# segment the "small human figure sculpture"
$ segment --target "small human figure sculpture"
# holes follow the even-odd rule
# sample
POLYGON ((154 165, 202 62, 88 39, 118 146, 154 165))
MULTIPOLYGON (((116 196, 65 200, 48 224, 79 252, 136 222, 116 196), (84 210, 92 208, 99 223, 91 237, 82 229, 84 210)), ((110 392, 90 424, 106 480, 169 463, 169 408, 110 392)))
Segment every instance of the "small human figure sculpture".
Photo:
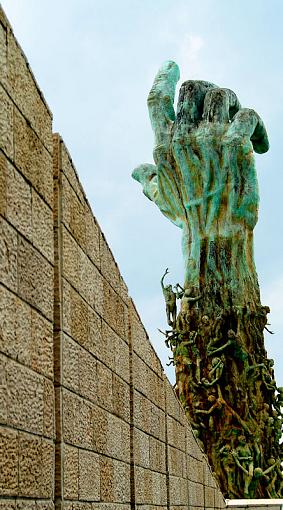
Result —
POLYGON ((205 378, 202 378, 202 383, 205 387, 209 387, 214 385, 219 380, 222 375, 224 367, 224 360, 222 356, 222 359, 218 357, 214 357, 211 363, 212 367, 209 373, 209 380, 205 378))
POLYGON ((196 344, 196 338, 198 333, 196 331, 192 331, 190 334, 190 339, 184 342, 183 343, 184 346, 191 346, 191 349, 193 357, 195 361, 196 369, 196 377, 197 383, 200 383, 200 365, 201 359, 199 351, 196 344))
POLYGON ((216 396, 212 394, 208 396, 207 401, 212 404, 210 408, 208 410, 202 409, 197 409, 195 410, 196 414, 212 415, 210 414, 216 409, 220 410, 222 409, 225 402, 224 400, 220 398, 216 398, 216 396))
POLYGON ((249 489, 253 476, 254 470, 254 466, 252 452, 250 447, 246 440, 245 436, 241 435, 238 439, 238 445, 236 449, 231 452, 237 465, 241 469, 244 474, 244 494, 245 498, 249 498, 250 492, 249 494, 249 489))
POLYGON ((274 407, 278 414, 282 415, 281 407, 283 407, 283 387, 278 387, 277 389, 278 395, 277 393, 276 399, 274 403, 274 407))
POLYGON ((235 479, 234 459, 232 453, 232 449, 231 445, 227 443, 219 450, 219 454, 225 471, 227 476, 227 482, 229 494, 233 494, 237 497, 240 497, 239 496, 235 491, 235 482, 234 477, 235 479))
POLYGON ((161 285, 163 294, 165 299, 166 307, 167 322, 170 327, 171 325, 173 329, 174 329, 176 325, 176 317, 177 313, 176 298, 177 297, 173 290, 172 285, 164 285, 164 280, 165 276, 169 273, 168 267, 161 279, 161 285))
POLYGON ((183 287, 178 283, 174 286, 175 292, 176 290, 176 295, 177 299, 182 299, 183 296, 185 291, 183 287))
MULTIPOLYGON (((207 354, 211 356, 222 352, 227 348, 230 346, 233 348, 234 356, 238 359, 243 362, 245 369, 249 367, 248 360, 248 355, 246 351, 242 348, 240 338, 232 329, 230 329, 227 334, 228 338, 227 342, 223 345, 217 348, 211 348, 207 350, 207 354)), ((212 343, 215 343, 213 339, 212 343)))
POLYGON ((191 311, 192 305, 194 305, 197 301, 201 299, 201 294, 196 295, 198 296, 193 296, 191 295, 193 291, 192 290, 191 288, 185 288, 187 289, 183 289, 183 292, 181 304, 181 309, 182 313, 187 313, 191 311))
POLYGON ((263 472, 264 477, 265 475, 266 480, 270 480, 269 479, 266 475, 275 469, 275 471, 267 487, 267 491, 269 495, 270 498, 276 498, 281 496, 280 491, 281 493, 281 488, 283 480, 283 474, 280 468, 280 461, 276 462, 274 458, 270 458, 266 463, 270 466, 264 471, 263 472), (275 486, 277 479, 277 478, 281 478, 281 482, 278 493, 277 490, 276 492, 275 486))

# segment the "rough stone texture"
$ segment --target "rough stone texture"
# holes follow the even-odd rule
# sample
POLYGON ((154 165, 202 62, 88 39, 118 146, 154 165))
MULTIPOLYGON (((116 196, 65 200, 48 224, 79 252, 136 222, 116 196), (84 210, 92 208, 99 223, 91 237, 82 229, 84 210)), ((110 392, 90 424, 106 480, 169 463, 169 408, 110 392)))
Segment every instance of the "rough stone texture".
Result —
POLYGON ((4 510, 53 510, 54 462, 54 396, 53 373, 53 273, 54 269, 53 240, 53 179, 51 145, 51 115, 39 90, 25 58, 15 39, 6 17, 0 8, 0 225, 0 424, 0 508, 4 510))
POLYGON ((19 454, 18 435, 17 431, 13 430, 6 429, 0 428, 0 495, 18 495, 18 470, 19 454))
POLYGON ((17 255, 17 234, 15 230, 2 218, 0 218, 0 272, 1 282, 14 292, 17 292, 17 278, 18 274, 17 255))
POLYGON ((52 170, 51 115, 20 48, 15 40, 4 14, 0 8, 0 100, 3 107, 0 114, 0 429, 0 510, 54 510, 54 501, 61 501, 60 510, 129 510, 134 506, 140 510, 179 510, 198 508, 224 509, 223 499, 172 388, 166 377, 128 292, 110 248, 93 215, 67 149, 58 135, 53 136, 54 149, 52 170))
POLYGON ((17 255, 18 259, 18 288, 19 296, 43 313, 50 321, 53 317, 53 269, 51 264, 31 245, 22 238, 19 238, 18 243, 18 251, 17 255))

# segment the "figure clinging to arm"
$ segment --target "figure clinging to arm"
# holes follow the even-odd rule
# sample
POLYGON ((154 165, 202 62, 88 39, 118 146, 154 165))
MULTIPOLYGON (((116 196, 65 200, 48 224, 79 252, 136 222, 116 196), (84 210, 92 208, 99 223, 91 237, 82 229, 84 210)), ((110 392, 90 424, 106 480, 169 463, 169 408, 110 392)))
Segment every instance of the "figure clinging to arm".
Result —
POLYGON ((172 285, 164 285, 164 280, 165 276, 169 273, 168 267, 161 279, 161 285, 163 294, 165 299, 166 307, 167 322, 170 327, 171 325, 174 330, 176 323, 177 308, 176 303, 176 295, 173 290, 172 285))

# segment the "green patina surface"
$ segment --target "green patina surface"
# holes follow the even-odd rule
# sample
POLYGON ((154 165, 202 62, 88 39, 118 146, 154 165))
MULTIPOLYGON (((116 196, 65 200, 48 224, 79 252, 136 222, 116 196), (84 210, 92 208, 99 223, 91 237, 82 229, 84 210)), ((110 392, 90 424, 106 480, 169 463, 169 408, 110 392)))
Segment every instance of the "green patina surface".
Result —
POLYGON ((174 110, 175 87, 179 78, 179 67, 171 61, 164 64, 158 72, 148 97, 148 108, 155 139, 153 155, 155 164, 140 165, 133 172, 133 178, 141 183, 145 195, 156 204, 162 213, 182 230, 182 245, 185 269, 183 285, 169 286, 165 280, 168 270, 162 275, 161 283, 166 305, 167 323, 172 328, 165 332, 167 346, 171 348, 173 355, 170 362, 176 366, 176 391, 192 425, 199 442, 208 455, 226 497, 283 497, 282 447, 279 443, 282 430, 282 389, 275 386, 273 360, 268 360, 264 345, 263 331, 266 327, 269 308, 261 305, 259 289, 253 254, 253 230, 257 222, 259 198, 254 152, 265 153, 269 147, 267 135, 263 122, 254 110, 242 108, 234 92, 204 81, 186 81, 180 88, 176 114, 174 110), (177 310, 178 298, 181 304, 179 314, 177 310))

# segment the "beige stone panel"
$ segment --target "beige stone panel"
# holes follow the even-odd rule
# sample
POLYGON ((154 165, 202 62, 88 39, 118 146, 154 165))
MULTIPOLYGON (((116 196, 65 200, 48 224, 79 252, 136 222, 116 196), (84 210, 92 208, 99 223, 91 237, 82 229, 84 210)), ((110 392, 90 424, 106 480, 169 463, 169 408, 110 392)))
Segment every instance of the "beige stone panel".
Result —
POLYGON ((166 505, 167 501, 167 491, 166 480, 166 476, 167 475, 156 472, 152 472, 151 477, 152 475, 152 485, 153 489, 152 494, 152 502, 153 504, 161 506, 166 505))
MULTIPOLYGON (((42 434, 43 430, 43 378, 26 368, 11 360, 6 357, 5 369, 6 374, 7 408, 7 424, 20 428, 27 431, 42 434)), ((5 358, 2 354, 1 359, 5 358)))
POLYGON ((36 504, 36 510, 54 510, 54 505, 53 501, 38 501, 37 499, 36 504))
POLYGON ((5 29, 0 22, 0 80, 4 85, 5 87, 7 80, 7 33, 5 29))
MULTIPOLYGON (((195 510, 191 507, 190 507, 186 504, 185 506, 181 505, 176 505, 178 506, 172 505, 169 506, 170 510, 195 510)), ((205 510, 199 507, 198 508, 197 510, 205 510)), ((211 510, 211 509, 205 509, 207 510, 211 510)), ((215 510, 213 508, 212 510, 215 510)))
POLYGON ((114 468, 113 464, 114 460, 106 457, 100 457, 100 497, 101 501, 110 502, 114 502, 114 468))
POLYGON ((152 470, 164 473, 166 472, 166 444, 158 440, 151 436, 150 436, 149 440, 150 444, 150 467, 152 470))
POLYGON ((112 412, 113 408, 113 393, 112 378, 112 374, 111 370, 104 365, 98 361, 97 364, 97 401, 100 406, 111 412, 112 412))
POLYGON ((151 467, 150 458, 150 436, 146 434, 138 429, 134 428, 133 434, 134 456, 134 464, 142 467, 147 468, 151 467))
POLYGON ((63 432, 65 441, 74 445, 87 449, 93 449, 93 405, 71 392, 67 390, 63 390, 63 432))
POLYGON ((61 279, 62 285, 62 328, 65 333, 77 340, 72 334, 71 324, 72 320, 72 306, 74 307, 76 305, 72 305, 72 301, 74 299, 72 294, 76 292, 72 288, 68 281, 64 278, 61 279))
POLYGON ((16 508, 16 510, 38 510, 37 503, 37 501, 33 499, 17 499, 16 508))
POLYGON ((19 460, 18 443, 18 435, 17 431, 0 428, 0 495, 18 495, 18 464, 19 460))
POLYGON ((116 333, 122 338, 128 341, 128 311, 127 307, 118 295, 108 283, 104 278, 103 283, 103 307, 101 312, 102 316, 105 320, 116 333))
POLYGON ((30 71, 29 67, 25 58, 11 31, 8 31, 8 91, 19 108, 29 121, 50 152, 52 152, 52 136, 51 115, 48 110, 41 94, 30 71))
POLYGON ((80 348, 77 343, 65 335, 63 337, 63 384, 64 386, 73 390, 77 393, 79 393, 79 384, 80 386, 79 377, 79 358, 80 348))
POLYGON ((89 308, 88 306, 78 293, 72 290, 71 293, 71 335, 80 345, 85 346, 88 344, 89 334, 88 318, 89 312, 89 308))
POLYGON ((136 465, 135 470, 135 494, 136 504, 152 504, 153 497, 153 493, 155 489, 153 486, 152 474, 153 472, 148 469, 143 468, 136 465))
POLYGON ((133 349, 139 356, 141 358, 161 377, 163 377, 163 369, 160 361, 155 352, 142 323, 132 303, 130 316, 131 326, 131 334, 133 349))
POLYGON ((215 508, 218 509, 224 510, 226 507, 226 503, 224 498, 222 494, 218 488, 215 493, 215 508))
POLYGON ((64 466, 63 470, 64 476, 64 498, 69 499, 78 499, 79 493, 79 450, 68 445, 64 445, 64 466))
POLYGON ((197 442, 197 440, 194 435, 191 427, 188 422, 185 426, 186 434, 186 449, 187 455, 191 456, 201 461, 202 461, 203 457, 203 453, 200 447, 197 442))
POLYGON ((186 478, 187 477, 186 460, 186 454, 177 449, 170 446, 168 446, 168 470, 170 474, 174 476, 186 478))
POLYGON ((147 433, 150 433, 150 424, 151 402, 138 392, 134 389, 134 408, 133 417, 134 425, 141 430, 147 433))
POLYGON ((92 354, 80 348, 79 353, 79 391, 82 396, 87 398, 93 402, 97 402, 97 363, 95 359, 92 354))
POLYGON ((154 372, 149 368, 147 364, 134 353, 133 354, 133 383, 135 387, 155 404, 163 409, 165 408, 165 401, 164 388, 163 377, 162 379, 154 372))
POLYGON ((204 484, 207 486, 215 488, 217 487, 217 483, 215 478, 209 465, 207 457, 204 454, 203 459, 203 464, 204 480, 204 484))
POLYGON ((114 347, 114 363, 113 370, 124 380, 129 383, 130 378, 129 361, 129 346, 119 337, 115 334, 114 347))
MULTIPOLYGON (((166 506, 154 505, 137 505, 137 510, 168 510, 167 504, 166 506)), ((182 510, 184 509, 182 507, 178 507, 178 509, 173 509, 176 510, 182 510)), ((171 507, 170 505, 170 510, 171 510, 175 507, 171 507)), ((188 510, 187 507, 184 510, 188 510)))
POLYGON ((62 404, 63 410, 62 408, 63 422, 63 434, 65 442, 72 444, 76 444, 76 440, 75 427, 79 427, 80 398, 77 395, 69 391, 64 389, 62 393, 62 404))
POLYGON ((165 413, 160 409, 153 404, 151 404, 150 409, 150 428, 149 433, 151 434, 158 439, 164 442, 165 440, 165 413))
POLYGON ((40 497, 42 493, 42 444, 41 439, 35 436, 31 436, 23 433, 19 433, 19 495, 21 496, 40 497))
POLYGON ((100 229, 92 213, 90 206, 87 204, 85 207, 85 213, 84 211, 85 216, 86 232, 86 251, 88 255, 95 265, 100 269, 100 247, 99 245, 100 229))
MULTIPOLYGON (((16 510, 16 501, 5 499, 1 501, 0 502, 0 510, 16 510)), ((0 23, 0 27, 1 29, 1 25, 0 23)), ((1 45, 1 41, 0 43, 1 45)))
POLYGON ((31 341, 29 344, 30 358, 31 360, 30 365, 32 369, 53 380, 53 324, 33 309, 31 311, 31 323, 32 327, 31 332, 31 341))
POLYGON ((129 347, 127 343, 119 337, 107 323, 102 319, 102 336, 98 337, 96 336, 93 344, 95 356, 109 367, 114 372, 127 382, 129 382, 129 347))
MULTIPOLYGON (((90 510, 131 510, 131 508, 130 504, 126 504, 120 503, 122 504, 116 503, 93 503, 92 505, 92 509, 90 510)), ((153 508, 149 509, 152 510, 156 510, 153 508)), ((166 510, 168 509, 163 509, 166 510)))
POLYGON ((0 281, 5 285, 15 292, 17 291, 17 278, 18 274, 17 261, 17 233, 4 219, 0 217, 0 281))
POLYGON ((97 358, 109 367, 112 371, 116 371, 115 368, 115 351, 118 345, 117 338, 123 343, 116 334, 110 326, 102 319, 102 325, 101 336, 97 338, 93 344, 93 348, 94 348, 93 352, 97 358))
POLYGON ((93 440, 94 450, 100 453, 104 453, 105 454, 109 451, 108 432, 111 428, 109 425, 109 413, 103 409, 97 406, 93 406, 92 413, 92 420, 93 440))
POLYGON ((0 423, 3 424, 7 424, 8 416, 8 399, 7 384, 6 363, 6 358, 1 356, 0 359, 0 423))
POLYGON ((29 359, 29 344, 31 337, 31 311, 30 306, 25 303, 14 295, 7 289, 1 286, 0 293, 0 351, 15 359, 19 359, 22 363, 27 364, 29 359))
POLYGON ((5 288, 1 288, 0 295, 0 351, 6 354, 16 360, 49 378, 53 378, 53 328, 52 323, 48 321, 28 305, 5 288))
POLYGON ((205 485, 204 489, 205 505, 206 508, 210 507, 214 508, 215 500, 214 502, 215 498, 214 496, 215 494, 215 489, 211 487, 206 487, 205 485))
POLYGON ((99 456, 95 453, 84 450, 79 450, 79 499, 83 500, 94 501, 100 501, 100 469, 99 456))
POLYGON ((187 421, 184 411, 176 394, 172 386, 166 376, 164 374, 164 381, 166 397, 166 410, 169 415, 182 424, 185 424, 187 421))
MULTIPOLYGON (((8 162, 7 187, 7 201, 6 214, 7 218, 17 230, 31 241, 33 236, 32 211, 32 196, 31 187, 17 170, 8 162)), ((53 237, 53 228, 52 230, 52 239, 53 237)), ((42 225, 43 229, 44 225, 42 225)))
POLYGON ((78 428, 75 428, 74 432, 75 434, 75 443, 83 448, 89 449, 93 449, 93 423, 92 418, 93 414, 93 406, 88 402, 82 399, 80 401, 78 423, 78 428))
POLYGON ((32 191, 32 237, 34 246, 52 263, 54 262, 54 247, 53 216, 52 209, 48 206, 34 189, 32 191))
POLYGON ((43 392, 44 390, 43 397, 43 435, 50 438, 55 438, 55 402, 54 387, 53 382, 47 379, 44 379, 43 384, 43 392))
POLYGON ((7 199, 8 174, 8 161, 5 157, 4 154, 0 153, 0 213, 4 216, 6 215, 7 199))
POLYGON ((134 423, 136 427, 149 434, 164 442, 165 440, 165 413, 160 409, 153 404, 145 397, 138 392, 134 390, 134 423))
POLYGON ((122 276, 120 278, 120 295, 122 299, 127 305, 128 306, 130 306, 130 301, 131 301, 129 297, 128 288, 122 276))
POLYGON ((75 169, 71 158, 68 152, 64 143, 61 144, 61 148, 62 168, 64 173, 76 194, 77 194, 80 201, 82 204, 86 199, 82 187, 75 169))
POLYGON ((128 383, 126 383, 119 377, 115 374, 112 374, 113 394, 113 412, 118 416, 124 420, 129 423, 130 421, 130 388, 128 383))
POLYGON ((191 481, 188 481, 188 485, 189 503, 191 506, 198 507, 204 507, 204 487, 202 484, 191 481))
MULTIPOLYGON (((0 111, 0 147, 3 151, 9 158, 13 159, 13 106, 12 102, 1 85, 0 86, 0 102, 1 106, 0 111)), ((0 56, 1 59, 1 53, 0 56)))
POLYGON ((113 458, 115 458, 125 462, 130 462, 130 425, 126 423, 115 415, 108 413, 107 416, 107 432, 106 453, 113 458))
POLYGON ((79 277, 79 247, 74 239, 64 226, 62 229, 62 236, 63 240, 62 245, 62 256, 63 262, 62 266, 63 270, 62 274, 79 292, 79 277))
POLYGON ((54 277, 53 272, 53 268, 50 263, 29 244, 23 239, 19 237, 18 244, 18 285, 19 295, 42 312, 48 319, 53 320, 53 281, 54 277))
POLYGON ((85 209, 85 201, 81 202, 67 179, 63 173, 62 178, 62 199, 63 221, 66 228, 70 231, 72 235, 83 250, 86 250, 86 232, 85 209))
POLYGON ((167 428, 168 440, 168 444, 183 451, 185 451, 185 427, 176 420, 170 416, 168 414, 167 419, 167 428))
POLYGON ((39 193, 46 201, 50 207, 53 207, 53 177, 52 158, 51 154, 47 151, 42 142, 18 110, 14 107, 14 162, 16 166, 25 176, 31 183, 39 193))
POLYGON ((122 502, 125 503, 129 503, 131 498, 130 495, 130 465, 113 459, 114 474, 113 487, 114 497, 114 501, 118 503, 122 502))
POLYGON ((41 497, 48 499, 48 498, 53 499, 54 480, 53 482, 54 472, 54 444, 45 440, 42 440, 42 472, 41 493, 41 497))
POLYGON ((78 246, 78 262, 79 260, 78 289, 80 294, 91 307, 93 307, 98 314, 103 315, 104 309, 105 300, 103 282, 103 278, 98 269, 94 265, 84 251, 78 246))
POLYGON ((200 483, 204 484, 204 464, 202 461, 198 460, 193 457, 187 456, 187 476, 189 480, 200 483))
POLYGON ((184 505, 188 504, 188 492, 187 481, 186 479, 174 476, 170 476, 169 479, 169 490, 170 504, 173 505, 184 505))
POLYGON ((118 266, 110 249, 103 233, 101 231, 100 236, 100 247, 101 267, 101 271, 103 275, 119 295, 120 291, 120 274, 118 266))

